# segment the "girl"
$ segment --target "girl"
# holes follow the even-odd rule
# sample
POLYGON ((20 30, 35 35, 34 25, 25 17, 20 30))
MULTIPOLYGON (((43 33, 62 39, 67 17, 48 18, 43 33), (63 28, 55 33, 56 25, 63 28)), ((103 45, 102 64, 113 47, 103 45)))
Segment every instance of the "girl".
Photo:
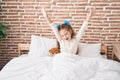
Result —
POLYGON ((92 17, 93 14, 95 10, 95 6, 93 9, 90 9, 90 12, 85 21, 84 21, 82 26, 77 35, 75 37, 75 34, 71 26, 69 21, 65 21, 64 23, 60 25, 61 24, 57 24, 56 28, 55 26, 50 19, 47 14, 44 8, 42 10, 44 16, 52 29, 57 39, 60 44, 60 52, 62 53, 66 53, 77 54, 78 52, 79 46, 78 48, 79 42, 79 41, 82 37, 85 30, 88 24, 88 23, 92 17))

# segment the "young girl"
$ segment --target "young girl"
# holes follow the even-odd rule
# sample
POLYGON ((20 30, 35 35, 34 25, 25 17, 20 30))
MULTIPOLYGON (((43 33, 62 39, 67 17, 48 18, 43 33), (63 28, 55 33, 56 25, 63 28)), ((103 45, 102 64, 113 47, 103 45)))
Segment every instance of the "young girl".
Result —
POLYGON ((90 12, 85 21, 84 21, 82 26, 77 35, 75 37, 75 34, 71 26, 69 21, 65 21, 64 23, 60 25, 61 24, 57 24, 57 26, 54 25, 48 16, 44 8, 43 8, 42 12, 43 10, 43 14, 49 24, 53 31, 57 39, 60 44, 60 52, 63 53, 77 54, 79 47, 78 48, 79 42, 79 41, 82 37, 84 32, 87 27, 88 23, 90 20, 95 10, 95 6, 93 9, 90 9, 90 12))

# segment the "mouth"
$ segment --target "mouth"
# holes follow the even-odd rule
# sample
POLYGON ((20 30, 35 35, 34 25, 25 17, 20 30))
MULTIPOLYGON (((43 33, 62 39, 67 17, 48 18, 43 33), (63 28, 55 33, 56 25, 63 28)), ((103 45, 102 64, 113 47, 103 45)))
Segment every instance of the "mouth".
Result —
POLYGON ((69 38, 66 38, 66 40, 69 40, 69 38))

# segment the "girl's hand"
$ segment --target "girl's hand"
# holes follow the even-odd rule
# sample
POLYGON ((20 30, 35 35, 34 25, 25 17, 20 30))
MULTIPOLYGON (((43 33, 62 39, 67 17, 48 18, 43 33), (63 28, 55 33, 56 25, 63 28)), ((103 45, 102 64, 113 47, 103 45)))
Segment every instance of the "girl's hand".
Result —
POLYGON ((96 9, 96 7, 94 7, 92 8, 94 9, 90 8, 90 12, 88 16, 87 17, 86 21, 90 21, 90 20, 95 13, 96 9))
POLYGON ((43 15, 46 19, 49 24, 53 23, 52 22, 50 18, 48 17, 47 13, 44 8, 45 7, 42 7, 42 11, 43 15))
POLYGON ((94 9, 90 8, 90 17, 91 17, 95 14, 96 8, 97 7, 93 7, 93 8, 94 9))
POLYGON ((44 17, 46 18, 47 17, 47 13, 44 8, 43 6, 42 8, 42 12, 44 17))

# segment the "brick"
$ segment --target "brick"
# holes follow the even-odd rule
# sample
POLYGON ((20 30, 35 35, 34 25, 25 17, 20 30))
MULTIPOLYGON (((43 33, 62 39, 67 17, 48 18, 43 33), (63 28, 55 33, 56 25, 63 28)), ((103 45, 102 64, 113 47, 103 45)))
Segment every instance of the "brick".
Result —
POLYGON ((35 15, 35 13, 20 13, 20 15, 35 15))
POLYGON ((0 9, 0 13, 2 13, 7 12, 7 10, 0 9))
POLYGON ((120 29, 120 27, 117 28, 111 27, 107 28, 104 28, 104 30, 108 30, 115 31, 119 31, 120 29))
POLYGON ((4 13, 2 14, 7 16, 8 15, 18 15, 18 13, 12 13, 8 12, 10 13, 4 13))
POLYGON ((120 11, 112 11, 113 15, 115 13, 119 14, 120 12, 120 11))
POLYGON ((106 21, 108 19, 106 18, 92 18, 92 20, 98 21, 96 20, 101 21, 106 21))
POLYGON ((27 21, 25 22, 30 21, 34 21, 34 19, 30 18, 32 19, 28 18, 27 19, 25 18, 19 20, 22 21, 27 21))
POLYGON ((99 21, 92 21, 91 26, 97 26, 101 27, 99 26, 103 27, 102 26, 106 27, 107 26, 108 28, 109 24, 107 22, 106 24, 99 21))
POLYGON ((113 37, 117 37, 117 34, 111 34, 113 33, 109 34, 111 33, 107 34, 109 33, 105 34, 104 33, 100 35, 103 35, 101 36, 113 37))
POLYGON ((7 16, 0 15, 0 18, 7 18, 7 16))
POLYGON ((106 2, 108 0, 91 0, 91 2, 106 2))
POLYGON ((109 24, 114 23, 120 23, 120 21, 104 21, 104 23, 111 23, 109 24))
POLYGON ((22 4, 24 5, 22 6, 26 5, 25 6, 31 5, 35 5, 35 6, 40 4, 38 2, 34 2, 30 3, 31 2, 26 2, 22 4))
POLYGON ((13 21, 15 22, 10 22, 10 24, 24 24, 24 22, 17 22, 13 21))
POLYGON ((30 5, 25 6, 27 5, 23 6, 19 6, 19 9, 34 9, 34 6, 30 5))
POLYGON ((6 19, 3 20, 5 21, 19 21, 19 19, 10 19, 6 18, 6 19))
POLYGON ((36 10, 34 9, 32 10, 25 10, 25 13, 29 13, 40 12, 40 10, 36 10))
POLYGON ((12 15, 7 17, 12 19, 13 17, 14 19, 17 18, 22 18, 22 16, 19 16, 15 15, 17 16, 12 15))
POLYGON ((9 10, 9 12, 24 12, 24 10, 9 10))
POLYGON ((71 2, 87 2, 89 0, 71 0, 71 2))
POLYGON ((90 5, 86 3, 73 3, 73 5, 79 7, 77 6, 81 7, 79 6, 84 7, 90 5))
POLYGON ((113 6, 120 6, 119 2, 117 5, 117 3, 113 3, 113 4, 110 5, 113 6))
MULTIPOLYGON (((13 5, 17 6, 22 5, 22 3, 14 2, 10 3, 6 3, 6 5, 12 5, 13 7, 13 5)), ((7 0, 9 1, 11 0, 7 0)))
POLYGON ((69 3, 64 4, 66 3, 62 4, 61 3, 56 5, 61 6, 67 6, 65 7, 73 6, 73 4, 67 4, 69 3))
POLYGON ((119 21, 120 19, 120 17, 115 17, 117 18, 109 18, 110 21, 117 21, 115 20, 119 21))
POLYGON ((103 42, 107 44, 110 44, 116 42, 116 40, 100 40, 103 42))
POLYGON ((35 18, 39 18, 39 16, 34 15, 32 15, 28 16, 30 15, 25 15, 24 18, 33 18, 31 19, 35 18))
POLYGON ((35 2, 35 0, 19 0, 19 2, 35 2))
POLYGON ((105 10, 119 10, 120 8, 118 7, 106 7, 105 10))
POLYGON ((16 8, 18 7, 16 6, 2 6, 2 8, 6 9, 10 8, 9 9, 13 8, 11 9, 16 8))
POLYGON ((111 2, 120 2, 119 0, 108 0, 111 2))
POLYGON ((111 4, 103 3, 93 3, 92 6, 98 6, 96 7, 100 6, 103 7, 105 6, 109 6, 111 4))
POLYGON ((38 2, 48 2, 50 0, 35 0, 38 2))
POLYGON ((16 2, 16 0, 1 0, 4 2, 16 2))

